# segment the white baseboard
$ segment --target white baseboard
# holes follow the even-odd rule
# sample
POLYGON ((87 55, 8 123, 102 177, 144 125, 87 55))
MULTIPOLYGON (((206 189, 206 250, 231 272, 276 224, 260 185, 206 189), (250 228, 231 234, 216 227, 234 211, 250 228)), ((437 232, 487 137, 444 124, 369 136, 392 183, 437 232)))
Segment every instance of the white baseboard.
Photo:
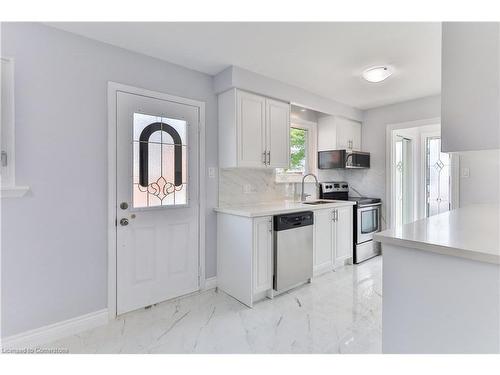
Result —
POLYGON ((58 340, 99 326, 104 325, 108 322, 108 309, 104 309, 60 322, 35 329, 11 336, 2 339, 1 346, 3 348, 31 348, 58 340))
POLYGON ((204 290, 208 290, 213 289, 217 287, 217 278, 215 277, 210 277, 212 278, 207 278, 205 281, 205 285, 204 290))
POLYGON ((332 263, 331 262, 327 262, 318 266, 315 266, 313 272, 313 277, 316 277, 328 272, 333 271, 334 268, 332 263))

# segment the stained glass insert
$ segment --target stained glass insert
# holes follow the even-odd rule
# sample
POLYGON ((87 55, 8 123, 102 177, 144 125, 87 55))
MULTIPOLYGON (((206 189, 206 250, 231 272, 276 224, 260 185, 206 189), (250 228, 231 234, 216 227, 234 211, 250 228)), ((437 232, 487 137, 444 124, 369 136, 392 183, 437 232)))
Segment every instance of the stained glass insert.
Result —
POLYGON ((132 186, 133 190, 132 199, 134 208, 187 205, 187 123, 183 120, 169 118, 138 113, 134 113, 133 122, 133 167, 132 186))

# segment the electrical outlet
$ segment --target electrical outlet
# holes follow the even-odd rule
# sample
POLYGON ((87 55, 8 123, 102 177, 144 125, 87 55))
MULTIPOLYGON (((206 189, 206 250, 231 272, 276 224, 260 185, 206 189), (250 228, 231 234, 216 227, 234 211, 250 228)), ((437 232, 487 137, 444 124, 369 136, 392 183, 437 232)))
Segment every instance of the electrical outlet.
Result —
POLYGON ((468 168, 462 168, 461 171, 461 177, 464 178, 469 178, 470 176, 470 169, 468 168))

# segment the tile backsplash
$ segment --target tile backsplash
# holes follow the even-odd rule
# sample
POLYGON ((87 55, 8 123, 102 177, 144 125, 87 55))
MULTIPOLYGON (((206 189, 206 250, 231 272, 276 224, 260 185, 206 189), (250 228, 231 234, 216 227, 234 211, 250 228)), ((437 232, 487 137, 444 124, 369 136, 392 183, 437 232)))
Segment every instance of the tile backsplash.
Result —
MULTIPOLYGON (((301 192, 301 183, 276 183, 275 169, 230 168, 231 169, 220 169, 219 174, 219 206, 251 205, 256 204, 260 204, 284 200, 298 200, 301 192)), ((325 174, 320 172, 318 176, 320 181, 344 180, 343 175, 341 171, 325 171, 325 174)), ((315 198, 317 198, 316 189, 313 178, 309 177, 305 186, 305 192, 315 198)))
POLYGON ((275 180, 275 169, 269 169, 232 168, 230 168, 232 169, 220 169, 219 174, 219 206, 250 205, 270 202, 287 199, 293 199, 294 195, 294 189, 293 184, 278 184, 275 180))

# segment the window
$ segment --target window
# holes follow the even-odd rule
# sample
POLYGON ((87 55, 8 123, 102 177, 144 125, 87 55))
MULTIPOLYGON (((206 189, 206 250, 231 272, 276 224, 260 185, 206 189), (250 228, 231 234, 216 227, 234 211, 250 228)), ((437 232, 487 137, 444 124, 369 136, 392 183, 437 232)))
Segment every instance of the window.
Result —
POLYGON ((310 173, 314 173, 316 168, 316 124, 311 122, 303 121, 296 121, 291 124, 290 133, 290 164, 288 169, 281 168, 276 170, 276 176, 277 182, 300 182, 304 174, 310 173))
POLYGON ((133 200, 133 208, 187 205, 187 123, 183 120, 161 117, 138 113, 134 113, 133 130, 133 200))
POLYGON ((15 178, 15 152, 14 148, 15 142, 14 123, 15 125, 14 114, 14 63, 13 59, 1 57, 1 76, 0 80, 1 92, 1 138, 1 161, 0 165, 1 171, 1 196, 6 198, 13 197, 22 197, 30 188, 16 185, 15 178))
POLYGON ((291 127, 290 134, 290 168, 286 170, 286 172, 297 173, 303 174, 306 170, 306 166, 308 162, 307 143, 308 145, 308 130, 300 128, 291 127))

